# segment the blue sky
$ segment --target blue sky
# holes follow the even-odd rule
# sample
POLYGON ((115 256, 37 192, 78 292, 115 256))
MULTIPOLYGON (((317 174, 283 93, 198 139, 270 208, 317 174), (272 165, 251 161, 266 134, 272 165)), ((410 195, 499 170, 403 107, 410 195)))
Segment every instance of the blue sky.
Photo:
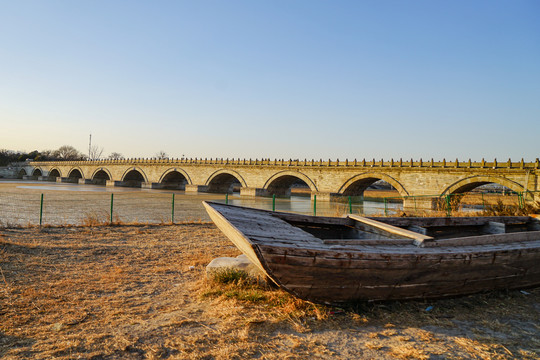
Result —
POLYGON ((86 153, 91 132, 94 145, 104 148, 104 156, 117 151, 129 157, 152 157, 161 149, 173 157, 288 158, 465 159, 533 160, 540 156, 540 1, 136 1, 0 1, 0 148, 25 151, 55 149, 67 143, 86 153))

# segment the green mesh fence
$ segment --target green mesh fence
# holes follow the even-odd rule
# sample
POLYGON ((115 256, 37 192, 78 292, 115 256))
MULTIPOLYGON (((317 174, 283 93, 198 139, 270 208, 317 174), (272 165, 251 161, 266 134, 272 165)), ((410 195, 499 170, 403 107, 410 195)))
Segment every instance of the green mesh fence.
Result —
POLYGON ((203 200, 213 201, 263 209, 322 216, 343 216, 349 213, 371 216, 388 216, 404 214, 413 215, 451 216, 469 212, 480 211, 498 205, 498 201, 502 201, 505 206, 522 208, 534 198, 534 193, 514 193, 498 198, 482 194, 463 194, 396 197, 388 197, 375 201, 366 201, 360 196, 335 198, 331 201, 315 200, 308 196, 292 196, 287 198, 271 197, 247 197, 236 194, 198 194, 194 195, 156 191, 146 192, 90 192, 78 191, 26 192, 0 192, 0 226, 53 225, 78 225, 117 222, 126 223, 165 223, 191 221, 210 221, 202 204, 203 200))
MULTIPOLYGON (((111 216, 111 194, 106 192, 88 194, 76 192, 66 194, 62 192, 44 193, 41 205, 41 193, 0 193, 0 225, 22 226, 27 225, 39 225, 41 220, 41 225, 74 225, 104 223, 110 222, 111 216)), ((114 193, 112 204, 113 211, 112 216, 113 222, 133 223, 170 223, 173 219, 173 207, 172 194, 121 193, 114 193)), ((180 197, 176 196, 174 203, 174 222, 189 221, 209 221, 199 199, 193 199, 188 196, 180 197)))

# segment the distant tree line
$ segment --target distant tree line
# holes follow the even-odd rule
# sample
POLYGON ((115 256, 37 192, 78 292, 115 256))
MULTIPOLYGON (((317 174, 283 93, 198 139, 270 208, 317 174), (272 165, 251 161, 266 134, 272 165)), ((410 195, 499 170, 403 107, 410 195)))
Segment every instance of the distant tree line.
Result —
MULTIPOLYGON (((88 160, 89 156, 84 154, 73 147, 69 145, 64 145, 55 150, 48 150, 40 151, 36 150, 29 152, 16 151, 4 149, 0 149, 0 166, 5 166, 15 162, 22 162, 28 159, 31 159, 35 161, 67 161, 88 160)), ((99 159, 104 149, 95 148, 90 155, 92 159, 99 159)), ((108 158, 110 159, 119 160, 124 159, 123 155, 114 151, 108 158)))

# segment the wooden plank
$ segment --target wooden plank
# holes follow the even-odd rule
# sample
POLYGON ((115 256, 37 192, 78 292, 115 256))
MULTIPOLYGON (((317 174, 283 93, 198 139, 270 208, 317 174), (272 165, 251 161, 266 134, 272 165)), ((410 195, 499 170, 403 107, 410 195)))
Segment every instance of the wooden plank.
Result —
POLYGON ((302 298, 315 302, 338 305, 346 302, 362 300, 396 300, 419 299, 451 297, 461 295, 473 294, 484 291, 506 289, 518 289, 535 285, 533 277, 517 277, 485 279, 481 282, 466 282, 441 285, 429 283, 428 284, 400 285, 363 286, 360 284, 348 288, 338 287, 327 288, 315 287, 306 288, 299 284, 289 284, 287 290, 302 298))
POLYGON ((347 218, 318 216, 305 215, 292 213, 280 212, 273 212, 266 210, 242 207, 233 205, 226 205, 209 201, 208 204, 217 209, 224 214, 227 212, 227 215, 238 214, 244 214, 251 218, 264 217, 277 218, 285 221, 300 222, 311 224, 345 225, 352 225, 354 222, 347 218))
POLYGON ((403 227, 414 225, 425 227, 442 226, 467 226, 482 225, 490 221, 504 223, 507 225, 525 223, 531 221, 531 217, 527 216, 493 216, 489 217, 408 217, 404 218, 396 217, 368 217, 371 219, 396 226, 403 227))
POLYGON ((407 229, 414 232, 424 235, 427 235, 427 229, 424 227, 419 226, 415 225, 409 225, 407 229))
MULTIPOLYGON (((436 269, 442 270, 454 267, 459 272, 467 271, 463 267, 480 266, 497 267, 495 266, 532 268, 535 267, 539 252, 521 252, 517 250, 513 252, 500 252, 481 254, 454 256, 450 258, 427 258, 420 256, 411 256, 406 259, 385 259, 380 257, 348 258, 332 258, 315 255, 311 256, 303 256, 290 253, 277 254, 262 246, 260 248, 267 263, 288 264, 305 267, 307 271, 311 271, 311 267, 325 267, 334 269, 338 272, 344 269, 365 269, 370 271, 374 271, 382 269, 394 269, 398 270, 409 269, 426 269, 431 272, 436 269)), ((483 272, 477 275, 484 276, 483 272)))
POLYGON ((514 242, 523 242, 536 241, 540 240, 540 231, 533 231, 529 232, 523 232, 513 233, 497 234, 466 237, 459 238, 441 239, 424 244, 425 247, 459 246, 483 245, 496 244, 502 244, 506 243, 510 244, 514 242))
POLYGON ((277 217, 286 221, 301 223, 310 224, 315 224, 338 225, 343 225, 350 226, 354 225, 354 221, 346 217, 334 217, 314 216, 297 214, 289 213, 277 213, 272 213, 272 216, 277 217))
POLYGON ((324 239, 323 242, 324 244, 333 245, 349 245, 347 246, 356 245, 381 245, 382 242, 386 245, 413 245, 413 242, 409 239, 386 239, 382 241, 379 239, 324 239))
MULTIPOLYGON (((413 244, 413 239, 404 236, 396 233, 392 233, 385 229, 379 228, 363 223, 356 221, 354 227, 360 231, 378 236, 379 236, 381 240, 385 239, 386 240, 402 240, 406 239, 410 241, 411 244, 413 244)), ((373 238, 377 238, 374 235, 373 238)))
POLYGON ((369 258, 396 261, 415 259, 420 256, 423 259, 435 259, 433 260, 460 258, 464 257, 469 258, 492 256, 493 252, 518 251, 523 256, 528 253, 538 254, 540 251, 540 241, 536 241, 532 243, 523 243, 503 244, 496 246, 475 247, 477 246, 449 248, 416 248, 395 249, 391 246, 390 250, 378 251, 377 247, 371 247, 366 246, 362 251, 343 251, 342 249, 324 248, 312 248, 280 246, 279 245, 271 246, 260 244, 259 246, 270 253, 277 254, 286 254, 311 257, 316 256, 338 259, 364 259, 369 258))
POLYGON ((298 242, 318 244, 322 244, 322 240, 308 233, 303 233, 288 231, 280 230, 272 231, 261 229, 245 229, 239 228, 246 236, 250 237, 260 237, 280 239, 287 240, 292 240, 298 242))
MULTIPOLYGON (((441 297, 494 289, 538 285, 540 281, 540 273, 537 267, 536 271, 524 275, 523 272, 505 273, 496 272, 475 278, 457 277, 453 278, 429 277, 430 274, 426 272, 407 277, 391 274, 374 279, 368 270, 360 272, 350 271, 349 273, 333 273, 329 269, 318 269, 311 274, 302 274, 297 267, 282 266, 279 272, 278 280, 288 289, 310 300, 318 299, 333 302, 340 298, 357 299, 400 299, 401 298, 441 297), (354 276, 348 276, 352 272, 354 276)), ((471 273, 478 273, 478 270, 471 273)))
POLYGON ((430 241, 434 240, 433 237, 421 234, 401 228, 384 223, 371 219, 370 219, 353 214, 349 214, 348 217, 354 220, 385 231, 402 236, 413 239, 415 244, 416 245, 420 246, 426 241, 430 241))

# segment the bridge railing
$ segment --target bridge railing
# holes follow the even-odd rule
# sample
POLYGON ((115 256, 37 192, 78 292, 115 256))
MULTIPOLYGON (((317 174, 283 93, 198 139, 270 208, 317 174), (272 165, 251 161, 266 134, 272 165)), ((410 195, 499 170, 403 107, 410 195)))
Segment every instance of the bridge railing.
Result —
POLYGON ((351 160, 347 159, 343 160, 303 159, 260 159, 198 158, 157 159, 147 158, 131 158, 129 159, 113 160, 109 159, 99 160, 77 161, 33 161, 29 163, 32 166, 53 166, 68 165, 75 166, 92 165, 151 164, 178 164, 201 165, 244 166, 269 166, 292 167, 356 167, 379 168, 390 168, 394 167, 407 168, 437 168, 441 169, 450 168, 495 169, 532 169, 536 170, 540 169, 540 162, 538 158, 532 162, 526 162, 522 159, 516 162, 509 159, 506 161, 499 161, 495 159, 492 161, 471 161, 471 159, 465 161, 461 161, 457 159, 453 161, 435 161, 432 159, 426 160, 400 159, 396 160, 392 159, 388 160, 364 159, 360 160, 356 159, 351 160))

